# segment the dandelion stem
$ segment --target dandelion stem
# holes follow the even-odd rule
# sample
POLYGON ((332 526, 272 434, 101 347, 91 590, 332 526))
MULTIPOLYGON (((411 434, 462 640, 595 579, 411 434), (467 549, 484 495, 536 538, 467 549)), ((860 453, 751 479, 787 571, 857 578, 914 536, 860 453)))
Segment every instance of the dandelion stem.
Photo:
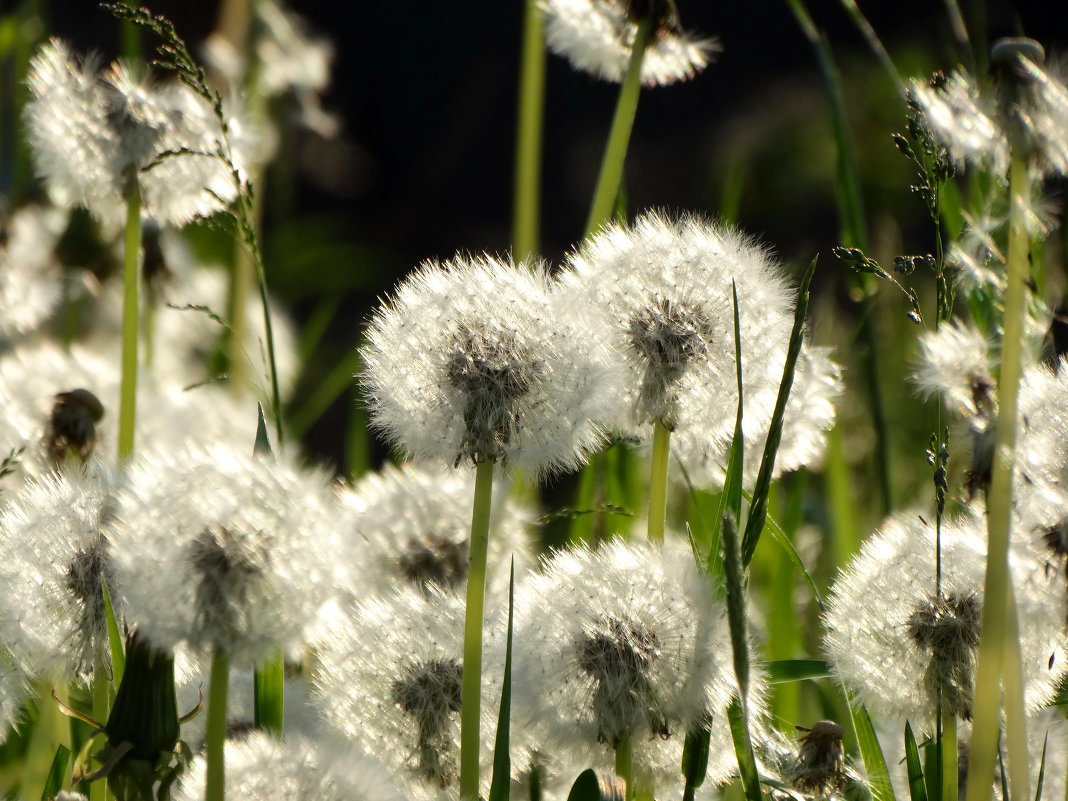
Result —
POLYGON ((639 24, 632 47, 631 57, 621 87, 603 158, 586 228, 586 237, 593 233, 610 218, 622 180, 623 168, 636 113, 641 84, 641 68, 645 49, 652 26, 652 17, 647 17, 639 24))
POLYGON ((205 740, 206 768, 206 784, 205 801, 223 801, 225 789, 224 748, 227 731, 228 686, 230 661, 228 653, 220 648, 216 648, 211 664, 205 740))
MULTIPOLYGON (((104 646, 98 644, 94 649, 94 666, 92 680, 92 717, 99 722, 107 721, 109 716, 109 694, 110 686, 104 661, 101 651, 104 646)), ((106 801, 109 795, 106 781, 96 781, 89 784, 90 796, 90 801, 106 801)))
MULTIPOLYGON (((974 719, 968 770, 967 801, 990 801, 1000 726, 1000 678, 1019 672, 1019 666, 1007 670, 1004 661, 1014 653, 1006 639, 1015 632, 1015 608, 1010 598, 1008 554, 1019 377, 1021 371, 1022 337, 1028 275, 1028 243, 1021 212, 1023 207, 1018 198, 1028 196, 1027 162, 1017 154, 1012 161, 1009 186, 1011 210, 999 388, 1000 411, 997 419, 990 488, 987 500, 988 546, 981 631, 975 680, 974 719)), ((1014 787, 1013 794, 1023 791, 1022 799, 1030 795, 1021 787, 1014 787)), ((1017 699, 1006 702, 1010 710, 1017 699)))
POLYGON ((957 768, 958 754, 957 721, 955 713, 943 704, 940 709, 940 751, 941 799, 958 799, 958 772, 957 768))
POLYGON ((525 4, 519 104, 517 117, 516 166, 514 209, 513 256, 517 262, 536 256, 538 249, 541 149, 544 110, 545 56, 543 19, 538 0, 526 0, 525 4))
POLYGON ((478 801, 479 795, 480 706, 481 686, 482 632, 488 540, 492 507, 493 461, 484 461, 477 464, 472 516, 465 618, 464 651, 461 699, 460 797, 468 801, 478 801))
POLYGON ((629 801, 634 798, 633 763, 633 748, 630 736, 623 738, 615 750, 615 772, 624 781, 626 798, 629 801))
POLYGON ((648 536, 651 543, 663 544, 665 530, 670 447, 670 430, 659 421, 655 421, 654 425, 649 496, 648 536))
POLYGON ((131 187, 127 200, 127 214, 124 241, 124 282, 122 336, 122 365, 119 420, 118 458, 120 462, 129 458, 134 450, 138 362, 140 252, 141 248, 140 191, 137 181, 130 181, 131 187))

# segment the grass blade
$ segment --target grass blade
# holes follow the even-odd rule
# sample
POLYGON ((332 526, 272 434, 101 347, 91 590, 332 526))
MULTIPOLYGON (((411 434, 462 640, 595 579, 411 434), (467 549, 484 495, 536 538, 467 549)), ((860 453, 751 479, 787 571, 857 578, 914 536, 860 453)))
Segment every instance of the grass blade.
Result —
POLYGON ((850 713, 856 734, 859 750, 864 761, 865 769, 873 801, 896 801, 884 755, 875 733, 869 714, 864 706, 849 702, 850 713))
POLYGON ((749 801, 761 801, 762 797, 754 754, 746 723, 745 716, 740 702, 736 697, 731 703, 728 709, 728 717, 736 754, 738 758, 739 776, 745 798, 749 801))
POLYGON ((61 744, 57 748, 41 794, 41 801, 47 801, 54 798, 62 790, 64 783, 71 755, 71 751, 65 746, 61 744))
POLYGON ((829 664, 823 660, 815 659, 788 659, 771 661, 766 665, 769 684, 774 684, 826 678, 833 675, 829 664))
POLYGON ((693 801, 696 791, 702 784, 707 773, 708 755, 710 744, 710 729, 705 725, 687 731, 682 758, 681 769, 685 780, 683 801, 693 801))
POLYGON ((514 557, 510 570, 508 619, 506 639, 506 651, 504 667, 503 684, 497 728, 494 745, 493 768, 489 797, 489 801, 509 801, 511 766, 509 749, 510 737, 510 711, 514 583, 514 557))
POLYGON ((767 506, 776 455, 781 438, 786 407, 792 386, 795 369, 804 337, 805 320, 808 307, 812 279, 814 275, 818 257, 811 262, 802 281, 795 309, 794 321, 788 348, 786 361, 753 495, 752 504, 742 543, 742 555, 743 565, 747 566, 751 561, 767 518, 767 506))
POLYGON ((922 766, 918 751, 916 740, 910 724, 906 721, 904 732, 906 765, 911 799, 913 801, 927 801, 927 790, 922 766))
POLYGON ((1046 759, 1048 740, 1048 731, 1044 737, 1036 788, 1034 801, 1041 801, 1042 793, 1044 782, 1044 773, 1046 765, 1046 759))
POLYGON ((269 438, 263 407, 261 403, 257 403, 258 418, 254 449, 254 454, 263 454, 272 455, 273 453, 269 438))
POLYGON ((572 786, 566 801, 625 801, 625 785, 618 777, 602 774, 590 768, 580 774, 572 786))
POLYGON ((113 686, 118 686, 121 682, 123 676, 125 664, 125 655, 123 637, 116 619, 112 602, 105 578, 102 572, 101 577, 101 586, 104 604, 106 626, 110 649, 113 674, 113 686))

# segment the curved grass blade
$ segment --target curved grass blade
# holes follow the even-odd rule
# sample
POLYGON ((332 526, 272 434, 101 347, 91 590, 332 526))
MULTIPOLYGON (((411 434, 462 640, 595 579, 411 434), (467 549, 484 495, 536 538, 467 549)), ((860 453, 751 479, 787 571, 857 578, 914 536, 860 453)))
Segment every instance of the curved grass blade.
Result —
POLYGON ((707 774, 708 756, 710 744, 710 728, 705 724, 688 731, 685 740, 681 768, 685 783, 683 801, 693 801, 696 791, 702 784, 707 774))
POLYGON ((514 574, 514 557, 510 569, 508 620, 506 640, 506 651, 503 678, 503 684, 497 728, 494 745, 493 768, 489 797, 489 801, 509 801, 511 766, 509 749, 510 737, 510 710, 513 620, 514 574))
POLYGON ((104 606, 106 626, 108 636, 113 674, 113 686, 117 687, 121 682, 123 676, 125 664, 125 655, 123 637, 116 619, 112 602, 105 578, 101 572, 101 584, 104 606))
POLYGON ((823 660, 813 659, 790 659, 769 661, 766 666, 769 684, 776 684, 833 677, 832 671, 829 664, 823 660))
POLYGON ((626 792, 624 783, 619 777, 600 773, 591 768, 580 774, 574 783, 569 793, 567 801, 625 801, 626 792))
POLYGON ((742 564, 747 567, 752 559, 767 516, 767 507, 775 458, 781 438, 786 407, 792 386, 795 369, 804 337, 805 320, 809 303, 811 284, 818 259, 818 255, 811 262, 804 276, 798 295, 785 366, 753 494, 752 503, 742 542, 742 564))
POLYGON ((41 801, 49 801, 57 796, 63 787, 71 755, 71 751, 61 743, 57 748, 41 794, 41 801))
POLYGON ((1046 759, 1048 740, 1048 730, 1043 741, 1043 746, 1037 779, 1037 783, 1034 801, 1041 801, 1044 779, 1044 773, 1046 765, 1046 759))
POLYGON ((906 721, 904 732, 906 765, 910 791, 911 801, 927 801, 928 797, 926 783, 915 737, 910 724, 906 721))
POLYGON ((884 755, 875 733, 869 714, 864 706, 847 699, 849 703, 850 714, 854 727, 860 752, 863 759, 873 801, 896 801, 884 755))

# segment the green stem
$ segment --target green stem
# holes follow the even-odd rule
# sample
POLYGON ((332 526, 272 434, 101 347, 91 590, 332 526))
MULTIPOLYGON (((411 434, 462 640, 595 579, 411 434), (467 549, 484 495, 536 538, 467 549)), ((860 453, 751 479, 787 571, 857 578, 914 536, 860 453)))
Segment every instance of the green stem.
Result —
POLYGON ((1029 192, 1026 161, 1017 156, 1012 161, 1009 185, 1011 210, 999 388, 999 404, 990 487, 987 499, 988 545, 981 633, 975 678, 974 720, 968 769, 967 801, 989 801, 997 756, 997 743, 1000 726, 1001 677, 1015 672, 1004 668, 1009 647, 1006 639, 1015 630, 1015 608, 1010 602, 1009 567, 1008 558, 1014 453, 1018 411, 1017 405, 1022 353, 1022 340, 1028 276, 1028 242, 1017 198, 1029 192))
POLYGON ((1011 797, 1030 799, 1030 761, 1027 732, 1027 715, 1024 699, 1025 686, 1022 671, 1022 659, 1017 612, 1014 595, 1014 589, 1010 584, 1008 590, 1008 620, 1010 628, 1006 643, 1006 657, 1003 669, 1003 678, 1007 747, 1009 760, 1008 771, 1011 797))
POLYGON ((517 117, 516 168, 514 207, 513 258, 518 262, 536 256, 538 248, 541 152, 544 110, 545 54, 543 20, 538 0, 526 0, 525 4, 519 104, 517 117))
POLYGON ((670 430, 659 421, 653 423, 653 439, 649 496, 648 538, 651 543, 659 544, 663 543, 665 530, 670 447, 670 430))
POLYGON ((262 663, 254 672, 254 722, 256 727, 277 736, 281 736, 284 722, 284 659, 280 648, 262 663))
POLYGON ((641 69, 645 48, 649 38, 652 25, 652 17, 648 17, 639 24, 632 47, 631 57, 621 87, 602 162, 585 233, 589 236, 602 226, 611 216, 622 180, 623 168, 636 113, 641 84, 641 69))
MULTIPOLYGON (((98 645, 94 650, 94 667, 91 685, 92 693, 92 716, 95 721, 108 721, 110 701, 110 684, 101 650, 103 646, 98 645)), ((107 782, 102 780, 89 783, 89 795, 90 801, 106 801, 108 794, 107 782)))
POLYGON ((467 584, 461 703, 460 797, 466 801, 479 801, 480 710, 481 688, 482 633, 488 542, 492 505, 493 462, 486 461, 477 464, 472 516, 469 564, 467 584))
POLYGON ((216 648, 211 664, 205 740, 206 772, 206 784, 205 801, 223 801, 225 793, 224 749, 227 732, 227 714, 230 659, 228 653, 220 648, 216 648))
POLYGON ((625 798, 629 801, 634 798, 633 753, 632 739, 628 735, 620 742, 615 751, 615 772, 624 781, 625 789, 625 798))
POLYGON ((127 212, 124 242, 124 285, 122 331, 122 368, 120 397, 118 455, 120 462, 129 458, 134 450, 136 409, 138 361, 140 251, 141 247, 140 192, 137 181, 130 181, 131 187, 127 201, 127 212))
POLYGON ((958 797, 958 752, 957 721, 955 713, 951 710, 943 707, 941 711, 941 749, 940 756, 941 788, 941 798, 955 801, 958 797))

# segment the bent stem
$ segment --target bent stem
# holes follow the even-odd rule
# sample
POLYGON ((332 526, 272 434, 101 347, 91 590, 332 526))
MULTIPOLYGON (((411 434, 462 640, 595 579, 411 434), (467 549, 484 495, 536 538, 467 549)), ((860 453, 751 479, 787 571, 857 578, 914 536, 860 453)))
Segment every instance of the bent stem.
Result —
POLYGON ((225 792, 224 748, 227 731, 227 714, 230 659, 226 651, 217 647, 214 653, 211 666, 205 739, 206 771, 206 784, 205 801, 223 801, 225 792))
POLYGON ((514 204, 513 256, 516 263, 537 255, 538 247, 539 211, 539 184, 544 107, 545 64, 546 60, 542 14, 538 0, 526 0, 525 4, 519 102, 517 118, 515 193, 514 204))
POLYGON ((669 467, 670 441, 670 431, 660 420, 653 423, 654 430, 652 452, 649 497, 648 537, 650 542, 658 545, 663 543, 666 521, 667 490, 669 467))
POLYGON ((123 303, 121 363, 122 367, 119 415, 118 456, 120 463, 130 457, 134 449, 138 366, 139 292, 141 237, 140 211, 141 207, 140 189, 136 181, 131 181, 131 187, 127 200, 127 212, 124 238, 123 303))
POLYGON ((588 237, 609 219, 613 210, 622 180, 623 168, 636 113, 641 84, 641 68, 652 25, 652 16, 648 16, 639 24, 632 47, 632 53, 621 87, 602 162, 585 233, 588 237))
MULTIPOLYGON (((1000 409, 996 425, 991 481, 987 500, 988 546, 980 640, 975 678, 974 722, 967 774, 974 779, 968 782, 966 801, 990 801, 995 768, 1000 721, 1001 677, 1019 673, 1019 665, 1006 670, 1005 659, 1019 653, 1019 645, 1009 646, 1006 639, 1016 631, 1015 608, 1010 599, 1008 552, 1011 514, 1013 465, 1018 410, 1017 405, 1022 353, 1022 338, 1028 277, 1028 243, 1018 198, 1028 196, 1027 164, 1017 155, 1012 162, 1009 185, 1011 211, 999 389, 1000 409)), ((1022 799, 1027 797, 1026 762, 1013 773, 1024 771, 1024 785, 1013 786, 1013 794, 1023 791, 1022 799)), ((1006 700, 1010 711, 1018 702, 1022 707, 1022 699, 1006 700)), ((1020 747, 1009 740, 1009 752, 1015 754, 1020 747)), ((1014 727, 1006 734, 1019 736, 1014 727)))
POLYGON ((460 797, 468 801, 479 801, 479 768, 482 632, 488 540, 492 507, 493 462, 485 461, 477 464, 472 515, 469 562, 467 583, 461 701, 460 797))

